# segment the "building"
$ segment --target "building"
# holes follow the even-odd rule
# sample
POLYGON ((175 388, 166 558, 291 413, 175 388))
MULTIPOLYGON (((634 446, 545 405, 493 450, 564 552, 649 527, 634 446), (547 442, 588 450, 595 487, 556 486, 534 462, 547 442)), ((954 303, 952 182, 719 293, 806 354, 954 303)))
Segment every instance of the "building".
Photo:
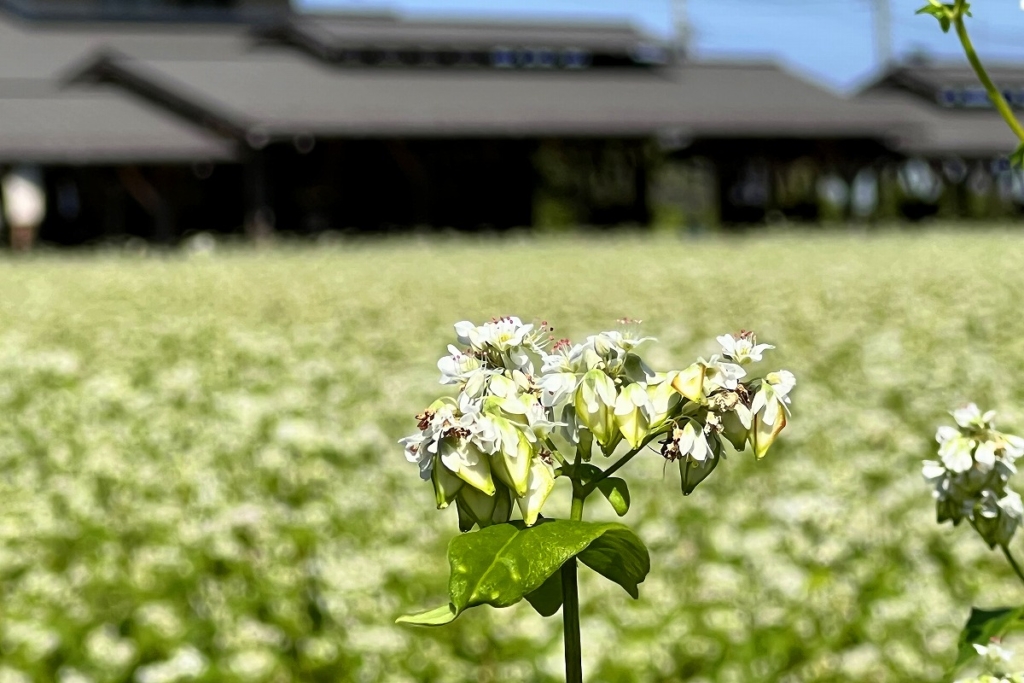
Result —
POLYGON ((893 70, 853 98, 841 98, 770 63, 694 63, 628 25, 556 25, 410 21, 390 14, 296 15, 278 0, 221 0, 133 3, 124 0, 5 0, 0 9, 0 164, 42 165, 50 206, 41 237, 68 245, 128 235, 169 243, 192 231, 316 233, 325 230, 384 231, 414 227, 505 228, 543 224, 646 224, 659 220, 758 222, 772 216, 817 219, 819 178, 829 174, 850 185, 867 168, 880 168, 913 157, 989 160, 1013 149, 1012 139, 989 112, 954 106, 973 97, 964 83, 949 102, 943 99, 952 82, 911 69, 893 70))

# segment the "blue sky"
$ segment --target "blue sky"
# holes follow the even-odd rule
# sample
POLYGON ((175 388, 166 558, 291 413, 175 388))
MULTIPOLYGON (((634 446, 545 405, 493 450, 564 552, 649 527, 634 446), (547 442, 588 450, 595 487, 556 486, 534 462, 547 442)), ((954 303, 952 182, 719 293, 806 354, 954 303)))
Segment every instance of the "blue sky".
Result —
MULTIPOLYGON (((877 64, 874 51, 872 6, 879 0, 686 0, 687 12, 693 30, 695 54, 708 57, 775 57, 792 69, 840 90, 849 88, 870 75, 877 64)), ((361 9, 388 9, 410 15, 503 18, 549 18, 591 20, 630 20, 654 34, 666 36, 673 32, 673 0, 295 0, 301 9, 330 10, 361 9)), ((993 62, 1024 61, 1024 14, 1019 0, 976 0, 971 28, 982 55, 993 62)), ((934 19, 913 14, 927 0, 890 0, 892 23, 892 44, 895 55, 905 55, 918 50, 952 58, 961 58, 955 36, 942 34, 934 19)))

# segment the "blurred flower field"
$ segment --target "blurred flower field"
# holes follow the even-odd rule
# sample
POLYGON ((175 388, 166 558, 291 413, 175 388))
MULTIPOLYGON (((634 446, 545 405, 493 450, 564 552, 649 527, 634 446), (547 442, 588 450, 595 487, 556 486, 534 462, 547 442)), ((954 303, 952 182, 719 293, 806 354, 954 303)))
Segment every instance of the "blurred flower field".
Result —
MULTIPOLYGON (((452 323, 507 314, 554 323, 557 335, 573 338, 629 315, 660 341, 644 354, 660 367, 676 367, 716 350, 715 335, 747 328, 779 348, 772 361, 797 375, 792 424, 764 462, 734 455, 688 499, 679 493, 678 474, 654 452, 631 465, 633 507, 625 519, 651 548, 653 569, 635 603, 617 587, 582 569, 584 667, 591 681, 839 682, 942 681, 970 605, 1020 604, 1024 595, 1003 561, 968 530, 938 527, 919 461, 933 456, 935 427, 966 399, 999 411, 1001 428, 1024 431, 1024 237, 996 231, 847 237, 802 236, 694 241, 651 238, 377 242, 311 250, 222 253, 204 257, 45 256, 0 264, 0 683, 228 681, 559 681, 562 675, 560 620, 539 618, 528 606, 473 610, 448 627, 429 631, 394 625, 396 615, 443 602, 447 577, 445 542, 457 529, 455 511, 434 512, 432 490, 406 461, 396 439, 415 429, 414 415, 441 391, 433 364, 453 338, 452 323)), ((615 518, 595 503, 589 513, 615 518)))

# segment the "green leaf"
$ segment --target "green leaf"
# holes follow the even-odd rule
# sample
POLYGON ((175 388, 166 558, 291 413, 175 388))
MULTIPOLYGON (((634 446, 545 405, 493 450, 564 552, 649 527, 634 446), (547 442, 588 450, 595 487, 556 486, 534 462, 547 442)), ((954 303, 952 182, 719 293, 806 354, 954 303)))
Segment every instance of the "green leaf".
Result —
MULTIPOLYGON (((621 517, 627 513, 630 505, 630 496, 627 483, 620 478, 610 477, 599 482, 597 488, 609 502, 616 513, 621 517)), ((594 465, 583 464, 576 467, 576 472, 580 479, 582 484, 586 485, 595 480, 603 474, 602 470, 594 465)))
POLYGON ((634 597, 638 596, 637 586, 649 572, 649 558, 646 548, 631 530, 619 523, 595 523, 567 520, 546 520, 530 528, 520 521, 495 525, 454 538, 449 545, 448 555, 451 572, 449 584, 450 616, 442 608, 402 618, 401 622, 422 625, 440 625, 449 622, 468 608, 485 604, 500 608, 512 605, 536 592, 531 604, 542 613, 558 609, 551 594, 556 584, 548 582, 567 560, 578 555, 582 562, 623 587, 634 597))
POLYGON ((619 528, 610 530, 592 542, 578 557, 581 562, 608 579, 622 586, 631 597, 638 599, 638 584, 643 582, 650 569, 650 559, 648 551, 640 539, 627 527, 619 526, 619 528))
POLYGON ((415 614, 402 616, 397 619, 396 623, 427 626, 437 626, 446 624, 451 622, 455 619, 457 615, 452 605, 448 604, 434 609, 415 614))
POLYGON ((525 598, 542 617, 548 617, 553 615, 562 607, 562 592, 561 571, 556 571, 536 590, 526 595, 525 598))
POLYGON ((611 505, 618 516, 623 516, 628 512, 630 505, 630 495, 626 481, 620 478, 614 477, 610 477, 598 482, 597 489, 601 492, 611 505))
POLYGON ((1010 155, 1009 160, 1012 167, 1019 168, 1024 168, 1024 144, 1020 144, 1014 153, 1010 155))
POLYGON ((943 4, 934 0, 930 0, 929 4, 916 11, 916 15, 927 14, 936 18, 939 22, 940 26, 944 33, 948 32, 951 26, 952 14, 956 9, 954 5, 950 4, 943 4))
POLYGON ((993 638, 1001 638, 1011 631, 1024 629, 1024 607, 1016 608, 1003 608, 992 610, 984 610, 973 607, 967 623, 961 634, 958 647, 958 656, 954 667, 954 671, 958 670, 974 659, 977 655, 973 644, 988 645, 993 638))

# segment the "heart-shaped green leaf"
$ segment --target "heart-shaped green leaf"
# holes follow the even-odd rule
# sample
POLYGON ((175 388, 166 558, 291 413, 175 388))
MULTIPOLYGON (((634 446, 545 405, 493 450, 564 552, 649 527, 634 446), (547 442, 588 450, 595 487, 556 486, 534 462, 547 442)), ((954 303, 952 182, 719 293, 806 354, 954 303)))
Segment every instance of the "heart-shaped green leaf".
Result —
POLYGON ((647 549, 637 536, 625 526, 615 529, 611 529, 595 540, 578 556, 581 562, 600 574, 623 587, 634 599, 638 599, 638 584, 644 580, 650 569, 650 558, 647 549))
POLYGON ((601 492, 611 505, 618 516, 623 516, 628 512, 630 505, 630 495, 626 481, 620 478, 614 477, 610 477, 598 482, 597 489, 601 492))
POLYGON ((562 606, 562 592, 561 571, 556 571, 536 590, 526 595, 524 597, 541 616, 546 617, 554 615, 562 606))
POLYGON ((450 604, 415 614, 402 616, 397 619, 395 623, 402 623, 427 626, 437 626, 449 623, 455 619, 457 615, 450 604))
MULTIPOLYGON (((610 477, 599 481, 597 488, 608 501, 618 516, 622 516, 627 513, 630 505, 630 496, 627 484, 622 478, 610 477)), ((604 472, 594 465, 584 464, 577 466, 576 472, 584 485, 598 479, 604 472)))
POLYGON ((1011 631, 1024 629, 1024 607, 1016 608, 1003 608, 992 610, 972 609, 969 619, 960 636, 958 648, 958 655, 954 668, 954 672, 972 661, 978 655, 973 644, 988 645, 993 638, 1001 638, 1011 631))
POLYGON ((449 545, 448 555, 451 572, 449 587, 450 605, 416 615, 404 616, 400 622, 421 625, 440 625, 449 622, 467 609, 484 603, 496 607, 507 607, 532 594, 531 602, 540 613, 554 614, 560 603, 560 584, 549 580, 567 560, 578 555, 582 562, 623 587, 635 598, 638 584, 643 581, 649 570, 649 556, 641 541, 625 526, 615 523, 595 523, 567 520, 546 520, 532 527, 527 527, 521 522, 499 524, 454 538, 449 545), (557 603, 552 592, 557 586, 557 603))

